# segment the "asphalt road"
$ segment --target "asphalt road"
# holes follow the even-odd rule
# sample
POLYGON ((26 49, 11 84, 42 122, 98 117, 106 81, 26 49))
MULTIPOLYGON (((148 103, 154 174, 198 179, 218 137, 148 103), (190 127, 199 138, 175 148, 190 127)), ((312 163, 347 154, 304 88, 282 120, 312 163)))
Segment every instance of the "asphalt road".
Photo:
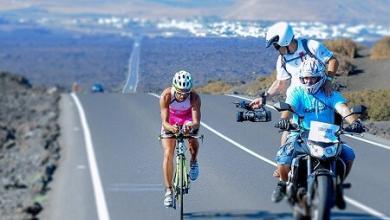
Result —
MULTIPOLYGON (((162 161, 162 150, 157 137, 161 128, 158 99, 151 94, 92 94, 73 97, 65 95, 62 101, 61 127, 63 132, 62 143, 65 148, 60 168, 56 174, 51 195, 49 199, 50 206, 45 212, 44 219, 175 219, 178 215, 178 210, 163 208, 162 161), (79 100, 86 117, 85 123, 90 130, 86 132, 74 100, 79 100), (86 145, 85 133, 90 133, 92 154, 86 145), (92 155, 95 160, 96 168, 91 161, 92 155)), ((234 97, 202 95, 202 125, 200 133, 204 134, 205 138, 199 152, 200 178, 192 183, 189 195, 185 197, 185 216, 189 219, 292 219, 291 210, 285 201, 275 204, 270 201, 270 195, 277 181, 271 176, 274 169, 273 161, 280 141, 280 134, 273 126, 274 122, 260 123, 243 122, 239 123, 235 122, 236 107, 231 103, 239 99, 234 97)), ((333 208, 332 219, 383 219, 390 215, 390 208, 388 201, 390 197, 388 167, 389 150, 346 137, 345 141, 354 148, 357 156, 353 169, 348 179, 352 184, 352 188, 346 191, 347 201, 347 209, 342 211, 333 208)), ((272 111, 273 119, 278 119, 279 113, 272 111)))
POLYGON ((141 41, 143 39, 140 37, 136 37, 133 45, 133 49, 129 59, 128 70, 128 74, 126 82, 122 90, 122 93, 132 93, 136 92, 137 87, 139 79, 138 80, 139 69, 141 41))

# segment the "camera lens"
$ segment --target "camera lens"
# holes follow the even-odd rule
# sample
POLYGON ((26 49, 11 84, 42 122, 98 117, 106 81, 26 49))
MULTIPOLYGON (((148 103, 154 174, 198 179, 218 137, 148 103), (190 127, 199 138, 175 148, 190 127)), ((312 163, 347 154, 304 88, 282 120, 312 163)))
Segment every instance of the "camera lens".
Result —
POLYGON ((236 121, 238 122, 242 122, 244 120, 243 117, 243 112, 237 112, 236 117, 236 121))

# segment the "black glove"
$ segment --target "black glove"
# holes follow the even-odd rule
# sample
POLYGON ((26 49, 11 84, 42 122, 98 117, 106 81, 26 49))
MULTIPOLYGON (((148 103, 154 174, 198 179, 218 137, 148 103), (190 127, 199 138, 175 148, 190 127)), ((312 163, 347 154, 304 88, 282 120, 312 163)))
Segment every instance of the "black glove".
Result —
POLYGON ((290 128, 290 124, 289 119, 282 119, 284 118, 280 119, 277 125, 277 127, 281 129, 282 130, 288 130, 290 128))
POLYGON ((344 129, 344 130, 348 132, 361 133, 365 132, 365 128, 363 124, 362 124, 360 120, 355 120, 355 121, 344 129))

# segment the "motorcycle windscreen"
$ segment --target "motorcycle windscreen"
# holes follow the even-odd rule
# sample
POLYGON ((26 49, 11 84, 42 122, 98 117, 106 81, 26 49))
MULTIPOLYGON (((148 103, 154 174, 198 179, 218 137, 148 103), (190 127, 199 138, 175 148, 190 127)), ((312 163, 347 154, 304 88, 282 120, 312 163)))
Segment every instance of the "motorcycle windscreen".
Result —
POLYGON ((339 126, 332 124, 316 121, 311 121, 310 125, 310 129, 308 137, 308 140, 325 143, 338 143, 339 141, 337 135, 336 137, 336 133, 339 129, 339 126))

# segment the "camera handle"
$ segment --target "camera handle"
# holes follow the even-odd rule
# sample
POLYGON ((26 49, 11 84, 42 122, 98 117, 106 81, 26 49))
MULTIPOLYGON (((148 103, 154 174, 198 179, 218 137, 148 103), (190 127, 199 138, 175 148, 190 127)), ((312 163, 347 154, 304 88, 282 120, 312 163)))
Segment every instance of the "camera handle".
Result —
POLYGON ((266 103, 266 101, 268 94, 267 92, 262 92, 260 95, 260 96, 262 100, 262 105, 264 106, 266 103))

